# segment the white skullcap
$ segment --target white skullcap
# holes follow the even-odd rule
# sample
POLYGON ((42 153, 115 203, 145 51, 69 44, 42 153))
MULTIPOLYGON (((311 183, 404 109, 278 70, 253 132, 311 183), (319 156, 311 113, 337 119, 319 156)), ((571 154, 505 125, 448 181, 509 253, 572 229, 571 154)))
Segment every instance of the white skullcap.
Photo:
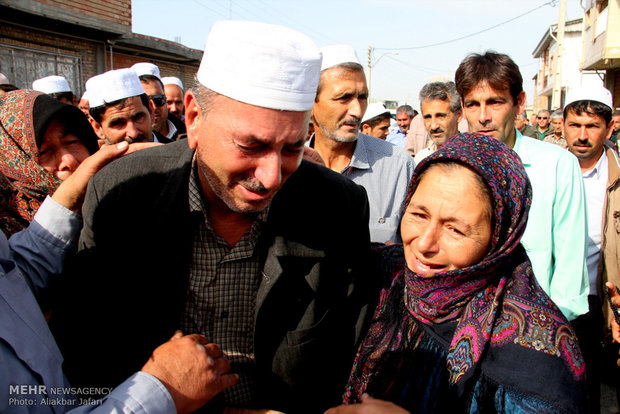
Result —
POLYGON ((81 97, 80 100, 84 100, 89 101, 88 91, 85 91, 81 97))
POLYGON ((322 63, 321 70, 322 71, 337 65, 345 63, 360 63, 354 48, 349 45, 332 45, 321 48, 323 59, 322 63))
POLYGON ((104 105, 104 104, 139 95, 144 94, 144 90, 136 73, 133 69, 124 69, 112 70, 91 78, 86 82, 86 86, 90 107, 92 108, 104 105))
POLYGON ((170 85, 168 84, 176 85, 183 90, 184 90, 183 84, 181 80, 179 78, 175 77, 165 77, 161 78, 163 85, 170 85))
POLYGON ((263 23, 243 21, 218 21, 213 26, 206 41, 205 50, 197 75, 198 81, 211 90, 238 101, 261 107, 283 110, 298 111, 307 111, 313 107, 319 79, 321 56, 319 49, 307 36, 286 27, 263 23))
POLYGON ((7 77, 4 74, 0 73, 0 85, 3 85, 10 84, 7 77))
POLYGON ((44 93, 49 94, 65 92, 72 92, 67 79, 62 76, 52 75, 54 76, 49 76, 35 80, 32 84, 33 89, 44 93))
POLYGON ((376 103, 370 103, 367 108, 365 113, 362 119, 362 123, 375 117, 382 114, 387 113, 389 114, 389 112, 384 105, 384 104, 378 102, 376 103))
POLYGON ((595 101, 603 104, 609 107, 613 112, 613 99, 610 91, 602 86, 587 86, 589 87, 580 86, 569 91, 566 100, 565 107, 574 102, 585 100, 595 101))
POLYGON ((159 67, 151 63, 145 62, 137 63, 130 68, 133 69, 139 77, 145 75, 151 75, 156 77, 161 80, 160 72, 159 67))

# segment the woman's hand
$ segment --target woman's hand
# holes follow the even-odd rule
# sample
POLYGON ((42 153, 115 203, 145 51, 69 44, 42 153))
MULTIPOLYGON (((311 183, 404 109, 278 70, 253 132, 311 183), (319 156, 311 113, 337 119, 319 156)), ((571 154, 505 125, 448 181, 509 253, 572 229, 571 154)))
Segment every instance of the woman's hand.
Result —
POLYGON ((393 403, 373 398, 366 394, 362 394, 362 404, 344 405, 329 409, 325 414, 410 414, 409 412, 393 403))
MULTIPOLYGON (((618 308, 620 308, 620 295, 617 290, 613 283, 607 281, 606 285, 611 302, 618 308)), ((612 309, 611 327, 612 335, 614 342, 620 342, 620 326, 617 322, 613 311, 612 309)))

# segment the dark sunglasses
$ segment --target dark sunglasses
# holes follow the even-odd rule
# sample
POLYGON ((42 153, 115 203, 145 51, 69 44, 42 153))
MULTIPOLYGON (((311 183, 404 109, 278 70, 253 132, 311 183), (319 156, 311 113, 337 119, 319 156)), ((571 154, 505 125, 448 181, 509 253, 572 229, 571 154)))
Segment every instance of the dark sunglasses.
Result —
POLYGON ((540 117, 539 115, 538 119, 546 120, 549 118, 547 117, 540 117))
POLYGON ((154 104, 158 107, 160 107, 166 104, 166 99, 165 95, 159 94, 158 95, 154 95, 149 97, 149 99, 153 101, 154 104))

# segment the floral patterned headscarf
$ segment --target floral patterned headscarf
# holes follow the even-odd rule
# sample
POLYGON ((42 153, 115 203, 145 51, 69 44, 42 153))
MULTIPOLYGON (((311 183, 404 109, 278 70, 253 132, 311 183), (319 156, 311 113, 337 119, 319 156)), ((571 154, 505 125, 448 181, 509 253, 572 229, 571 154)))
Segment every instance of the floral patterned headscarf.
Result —
POLYGON ((80 133, 76 134, 92 155, 97 149, 97 140, 83 113, 73 106, 64 104, 49 96, 36 91, 17 90, 0 96, 0 227, 7 237, 28 226, 34 215, 47 195, 51 195, 61 182, 54 175, 46 171, 38 162, 40 144, 46 129, 54 118, 61 115, 71 119, 71 127, 80 133))

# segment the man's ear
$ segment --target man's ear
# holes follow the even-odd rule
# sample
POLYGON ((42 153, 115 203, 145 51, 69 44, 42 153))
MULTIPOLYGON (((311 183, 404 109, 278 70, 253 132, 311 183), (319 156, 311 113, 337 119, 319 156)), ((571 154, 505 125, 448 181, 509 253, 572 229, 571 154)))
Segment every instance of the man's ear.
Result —
POLYGON ((187 134, 187 139, 189 147, 194 150, 197 148, 199 135, 199 128, 203 118, 202 110, 197 103, 196 98, 192 91, 188 90, 185 95, 184 103, 185 107, 185 122, 187 134))
POLYGON ((105 142, 105 135, 102 128, 101 124, 96 121, 91 117, 88 117, 88 121, 89 121, 96 135, 97 135, 100 140, 104 140, 105 142))

